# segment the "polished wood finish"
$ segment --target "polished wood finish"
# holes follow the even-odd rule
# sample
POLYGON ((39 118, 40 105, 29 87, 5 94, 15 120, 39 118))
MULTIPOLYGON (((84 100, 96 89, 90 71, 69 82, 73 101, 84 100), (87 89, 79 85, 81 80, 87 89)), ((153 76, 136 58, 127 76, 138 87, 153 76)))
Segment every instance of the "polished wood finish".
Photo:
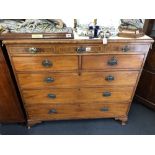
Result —
POLYGON ((0 48, 0 123, 13 122, 24 122, 24 118, 19 101, 17 97, 15 88, 7 65, 1 47, 0 48))
MULTIPOLYGON (((142 74, 137 88, 135 98, 142 103, 147 106, 155 110, 155 45, 153 42, 152 49, 149 50, 148 56, 145 63, 144 68, 142 72, 142 74)), ((153 20, 146 20, 144 27, 144 29, 147 35, 151 36, 154 40, 155 38, 155 32, 154 34, 155 28, 155 20, 151 19, 153 20)))
POLYGON ((106 50, 108 52, 113 52, 120 53, 125 52, 129 53, 133 54, 131 53, 135 53, 138 52, 136 53, 142 52, 140 53, 145 53, 145 51, 148 51, 150 46, 147 44, 130 43, 109 43, 108 45, 107 43, 106 50))
POLYGON ((52 56, 50 57, 44 56, 40 57, 13 57, 14 66, 16 71, 52 71, 69 70, 77 70, 78 68, 78 57, 76 56, 52 56), (47 67, 44 66, 43 63, 44 60, 47 60, 51 62, 52 64, 51 66, 47 67))
POLYGON ((50 40, 43 39, 19 40, 7 40, 3 42, 6 45, 11 62, 21 94, 27 114, 29 126, 42 121, 50 120, 69 119, 105 118, 114 118, 122 121, 123 126, 127 120, 131 102, 144 64, 147 53, 152 41, 153 40, 145 36, 140 39, 123 39, 121 38, 109 39, 107 45, 103 45, 101 40, 98 39, 90 40, 75 39, 71 40, 50 40), (53 64, 47 67, 43 65, 44 59, 49 61, 53 64), (40 52, 29 52, 29 48, 33 48, 39 49, 40 52), (84 51, 78 51, 82 49, 84 51))
POLYGON ((91 86, 95 87, 112 86, 133 86, 136 84, 136 80, 139 74, 139 72, 137 71, 109 71, 105 72, 81 72, 80 77, 79 74, 75 72, 76 73, 43 73, 45 74, 37 73, 19 73, 17 76, 22 90, 23 89, 30 89, 49 88, 75 88, 83 86, 83 87, 87 87, 91 86), (112 76, 114 79, 110 81, 110 80, 106 79, 110 76, 112 76), (51 78, 54 80, 48 83, 47 78, 51 78))
POLYGON ((104 87, 102 88, 91 88, 67 89, 60 89, 62 88, 56 89, 38 90, 24 90, 23 93, 24 98, 27 105, 37 104, 42 103, 42 104, 51 103, 73 103, 76 101, 81 102, 79 103, 86 102, 121 102, 130 101, 132 96, 131 96, 133 91, 133 87, 124 87, 120 88, 110 87, 104 87), (110 96, 104 96, 104 93, 107 92, 111 93, 110 96), (51 98, 47 95, 51 94, 55 95, 55 98, 51 98))
POLYGON ((111 70, 114 69, 139 69, 141 68, 144 57, 144 55, 135 55, 137 56, 133 55, 103 55, 105 56, 100 55, 92 56, 88 55, 90 56, 83 56, 82 59, 82 69, 94 70, 111 69, 111 70), (114 58, 117 62, 117 64, 111 65, 108 64, 108 60, 109 61, 114 58))
POLYGON ((32 107, 28 107, 28 113, 29 117, 34 119, 35 120, 50 120, 69 119, 74 119, 91 118, 110 118, 118 116, 118 117, 126 115, 125 111, 127 111, 128 106, 129 105, 125 103, 121 104, 120 103, 116 104, 112 103, 107 104, 99 103, 87 104, 77 104, 63 105, 59 104, 55 105, 48 105, 32 107), (54 113, 50 113, 51 108, 52 109, 55 109, 58 110, 54 113), (102 109, 106 109, 105 111, 102 109))

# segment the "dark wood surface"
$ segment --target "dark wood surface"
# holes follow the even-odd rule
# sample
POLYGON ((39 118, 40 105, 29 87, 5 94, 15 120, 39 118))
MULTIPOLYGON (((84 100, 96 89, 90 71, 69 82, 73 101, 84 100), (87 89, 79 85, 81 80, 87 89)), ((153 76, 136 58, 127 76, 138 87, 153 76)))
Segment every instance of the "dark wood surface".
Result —
POLYGON ((146 37, 145 39, 111 39, 107 45, 103 45, 102 40, 75 40, 77 39, 69 40, 62 40, 42 39, 38 40, 34 39, 30 40, 7 40, 3 41, 6 45, 9 56, 14 72, 27 114, 28 120, 28 125, 32 125, 39 122, 49 120, 70 119, 103 118, 114 118, 117 120, 121 120, 123 125, 126 122, 131 103, 147 54, 150 44, 152 43, 152 39, 146 37), (53 63, 51 66, 45 67, 42 62, 46 59, 53 63), (82 47, 89 49, 88 51, 78 53, 76 49, 82 47), (39 50, 35 53, 29 52, 29 48, 34 47, 39 50), (45 81, 47 77, 54 78, 54 81, 50 82, 45 81), (107 80, 107 76, 113 76, 112 80, 107 80), (118 63, 109 64, 111 60, 118 63), (127 50, 123 49, 127 47, 127 50))
MULTIPOLYGON (((155 45, 153 42, 152 49, 149 50, 148 56, 146 60, 142 74, 136 91, 136 96, 134 97, 142 103, 151 108, 155 110, 155 45)), ((150 37, 155 38, 155 36, 152 35, 153 29, 155 22, 155 20, 151 19, 152 20, 146 20, 145 24, 144 29, 147 35, 152 36, 150 37)))
POLYGON ((10 75, 10 73, 7 66, 6 61, 3 54, 1 47, 0 48, 0 122, 4 123, 9 122, 24 122, 24 118, 19 101, 17 97, 15 88, 13 84, 12 79, 10 75))

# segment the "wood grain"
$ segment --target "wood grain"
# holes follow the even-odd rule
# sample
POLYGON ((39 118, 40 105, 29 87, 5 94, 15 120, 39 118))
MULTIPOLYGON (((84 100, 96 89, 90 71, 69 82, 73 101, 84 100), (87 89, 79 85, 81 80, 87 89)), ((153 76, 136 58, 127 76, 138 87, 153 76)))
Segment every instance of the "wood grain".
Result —
POLYGON ((112 103, 105 104, 101 103, 85 104, 77 104, 79 103, 72 105, 52 105, 32 107, 27 107, 28 111, 28 116, 29 120, 56 120, 65 119, 69 119, 94 118, 104 118, 124 116, 126 115, 127 108, 128 104, 124 103, 120 104, 121 103, 116 104, 112 103), (49 114, 50 109, 54 109, 58 112, 49 114), (108 111, 102 111, 100 110, 107 107, 108 111))
POLYGON ((112 86, 134 86, 136 82, 137 77, 139 73, 138 71, 113 71, 109 72, 81 72, 80 77, 78 73, 43 73, 45 74, 39 73, 35 73, 37 74, 31 73, 20 73, 17 75, 18 77, 19 82, 22 89, 32 89, 51 88, 59 88, 86 87, 101 87, 109 85, 112 86), (107 77, 110 76, 114 77, 114 80, 110 81, 107 80, 107 77), (47 80, 45 79, 50 78, 54 79, 54 81, 50 82, 45 81, 47 80))
POLYGON ((105 46, 106 49, 104 50, 108 53, 111 52, 109 53, 114 53, 112 52, 117 53, 115 52, 120 53, 126 53, 124 54, 129 53, 144 53, 149 50, 150 44, 145 44, 129 43, 110 43, 105 46), (122 50, 124 49, 127 48, 127 51, 122 50))
POLYGON ((78 68, 78 60, 77 56, 47 56, 49 57, 43 56, 45 57, 13 57, 12 60, 14 64, 16 72, 17 71, 47 71, 51 71, 68 70, 77 70, 78 68), (51 67, 44 67, 42 64, 42 62, 45 60, 51 61, 52 65, 51 67))
POLYGON ((2 52, 1 47, 0 48, 0 122, 6 123, 7 122, 24 122, 24 118, 19 101, 17 96, 16 93, 15 86, 14 88, 13 82, 10 75, 7 64, 2 52))
POLYGON ((103 45, 102 40, 98 39, 88 40, 66 39, 58 40, 45 39, 15 40, 9 40, 3 41, 6 45, 14 71, 27 113, 28 119, 28 124, 31 125, 46 120, 73 119, 100 118, 115 118, 121 121, 125 124, 132 100, 148 50, 152 42, 152 39, 145 36, 144 38, 134 39, 129 39, 121 38, 109 39, 107 45, 103 45), (40 49, 41 53, 34 54, 28 53, 27 49, 33 46, 40 49), (42 66, 42 61, 46 59, 50 60, 52 62, 53 66, 47 68, 42 66), (78 53, 76 51, 78 47, 90 47, 90 51, 78 53), (113 65, 109 65, 109 60, 113 60, 117 60, 117 63, 113 65), (52 82, 45 82, 45 78, 50 77, 54 79, 52 82), (48 114, 50 109, 56 109, 57 113, 48 114), (111 76, 113 77, 111 81, 106 80, 107 76, 111 76), (121 49, 127 46, 128 48, 127 52, 121 49), (53 99, 48 96, 53 97, 55 95, 53 99))
POLYGON ((133 87, 115 87, 117 88, 112 87, 108 86, 110 87, 96 88, 88 88, 70 89, 56 89, 38 90, 25 90, 23 91, 23 95, 25 99, 25 104, 30 105, 35 105, 39 103, 45 103, 43 104, 50 103, 74 103, 75 101, 82 102, 104 102, 119 102, 130 101, 132 95, 133 87), (111 96, 106 97, 102 94, 106 92, 110 92, 111 94, 111 96), (48 94, 53 94, 57 97, 55 98, 50 98, 49 99, 48 94))
POLYGON ((91 70, 96 69, 96 70, 107 69, 140 69, 144 58, 144 55, 108 55, 100 56, 102 55, 91 56, 87 55, 89 56, 83 56, 82 59, 82 69, 87 69, 91 70), (117 60, 117 64, 112 66, 110 65, 108 65, 108 61, 112 59, 113 58, 117 60))

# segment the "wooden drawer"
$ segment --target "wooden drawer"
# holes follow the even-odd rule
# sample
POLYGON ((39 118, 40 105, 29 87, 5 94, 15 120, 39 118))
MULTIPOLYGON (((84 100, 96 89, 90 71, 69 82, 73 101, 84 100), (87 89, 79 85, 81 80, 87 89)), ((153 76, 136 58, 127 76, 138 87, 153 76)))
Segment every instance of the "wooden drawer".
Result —
POLYGON ((110 53, 108 52, 113 53, 111 52, 117 53, 115 52, 120 53, 145 53, 149 50, 150 44, 142 44, 126 43, 108 43, 105 47, 105 52, 110 53))
POLYGON ((90 56, 83 56, 82 59, 82 69, 96 70, 109 69, 140 69, 142 66, 143 61, 144 57, 144 55, 97 55, 93 56, 88 55, 90 56))
POLYGON ((111 87, 106 87, 102 88, 88 88, 70 89, 56 89, 38 90, 24 90, 23 93, 24 99, 26 104, 29 105, 34 105, 40 103, 45 103, 43 104, 50 103, 74 103, 75 101, 82 102, 106 102, 119 102, 130 101, 132 96, 133 87, 115 87, 117 88, 111 87))
POLYGON ((126 103, 121 103, 123 104, 118 103, 116 104, 110 103, 106 104, 100 103, 93 103, 91 104, 81 104, 63 105, 59 104, 38 106, 36 107, 27 107, 28 115, 28 119, 46 120, 67 119, 93 118, 114 117, 121 116, 125 116, 127 112, 128 106, 128 104, 126 103))
POLYGON ((27 44, 25 45, 21 45, 13 46, 9 47, 9 50, 12 55, 25 54, 32 54, 30 55, 39 54, 75 54, 80 53, 79 49, 81 49, 81 48, 85 50, 84 53, 97 53, 102 52, 103 48, 104 49, 102 44, 91 44, 93 45, 87 44, 63 44, 59 45, 53 44, 52 45, 48 44, 44 44, 40 45, 36 44, 27 44))
POLYGON ((41 56, 43 57, 12 57, 13 63, 16 71, 51 71, 68 70, 77 70, 78 68, 78 57, 76 56, 50 56, 46 57, 41 56))
POLYGON ((114 85, 118 86, 119 85, 134 86, 136 82, 139 72, 137 71, 115 71, 111 72, 82 72, 80 76, 79 75, 78 73, 46 73, 42 74, 40 73, 36 74, 22 73, 17 74, 18 79, 21 87, 23 89, 27 89, 46 88, 55 87, 59 88, 72 87, 81 87, 96 86, 100 87, 104 85, 114 85))
POLYGON ((49 44, 44 44, 42 45, 38 44, 40 45, 36 44, 25 44, 23 45, 18 45, 9 47, 9 50, 11 54, 42 54, 51 53, 51 54, 56 52, 54 44, 53 46, 49 44))
POLYGON ((81 53, 80 51, 80 50, 84 50, 82 53, 97 53, 101 52, 102 53, 104 49, 102 44, 90 44, 92 45, 88 44, 72 44, 68 45, 64 44, 65 45, 58 46, 57 49, 58 53, 76 53, 74 54, 79 53, 81 53))

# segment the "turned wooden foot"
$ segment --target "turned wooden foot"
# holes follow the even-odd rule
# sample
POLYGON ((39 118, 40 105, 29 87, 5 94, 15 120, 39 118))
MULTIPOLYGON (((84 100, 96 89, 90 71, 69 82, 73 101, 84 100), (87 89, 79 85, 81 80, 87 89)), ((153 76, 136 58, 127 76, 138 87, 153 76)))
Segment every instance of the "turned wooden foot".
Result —
POLYGON ((128 121, 128 117, 126 116, 122 117, 118 117, 114 119, 116 120, 120 120, 121 122, 122 127, 123 126, 126 125, 127 121, 128 121))

